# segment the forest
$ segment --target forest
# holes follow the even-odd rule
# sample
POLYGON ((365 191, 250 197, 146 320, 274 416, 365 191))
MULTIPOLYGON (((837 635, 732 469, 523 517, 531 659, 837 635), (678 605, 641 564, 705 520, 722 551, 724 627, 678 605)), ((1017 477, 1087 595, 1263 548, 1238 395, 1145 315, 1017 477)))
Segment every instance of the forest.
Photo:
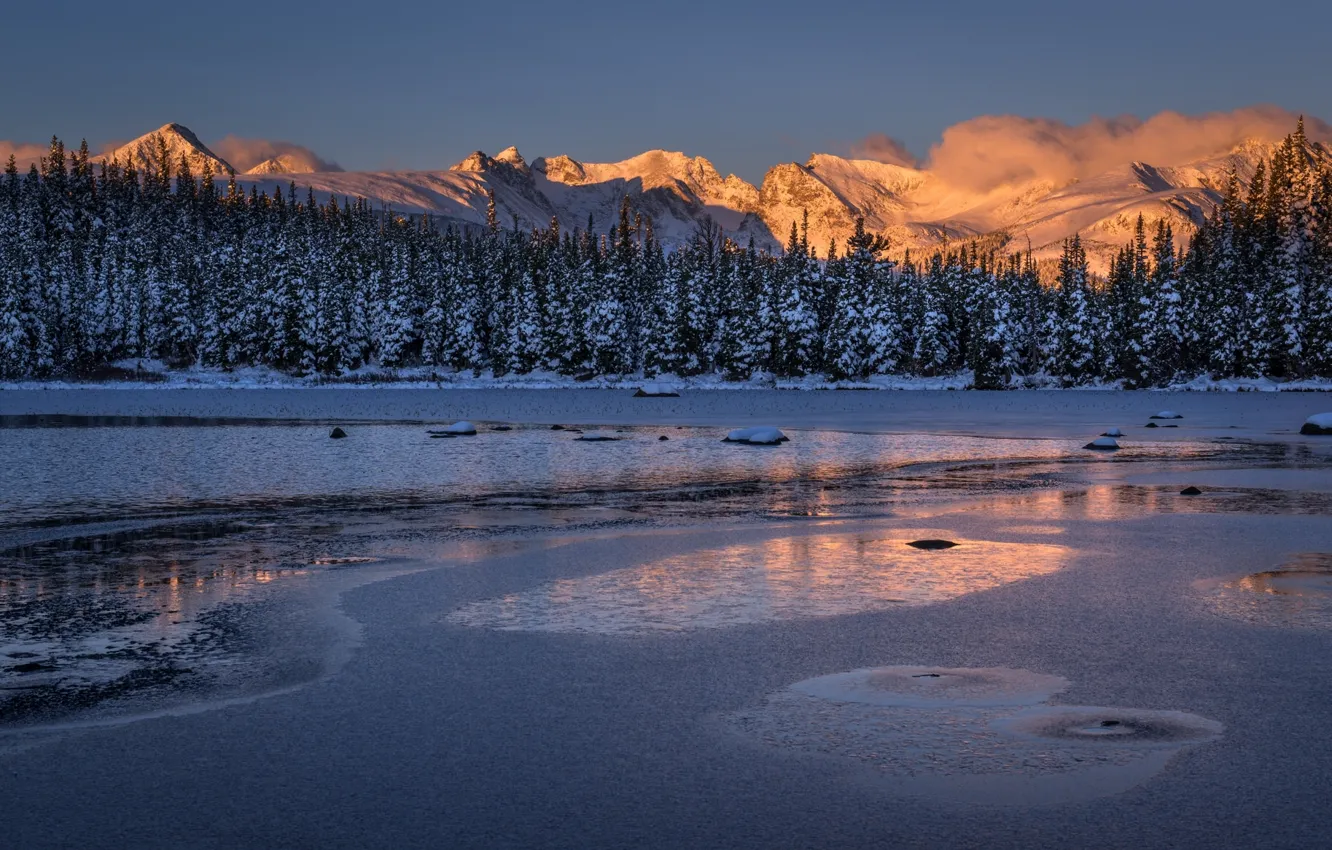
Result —
POLYGON ((627 197, 611 232, 550 226, 526 231, 499 221, 492 196, 487 225, 466 231, 379 208, 363 198, 317 201, 309 192, 246 193, 221 175, 192 173, 188 160, 94 163, 86 144, 71 152, 56 138, 42 161, 21 174, 12 156, 0 182, 0 377, 12 379, 86 378, 108 364, 143 359, 223 370, 261 365, 293 375, 342 376, 357 370, 426 367, 445 373, 509 375, 539 371, 571 376, 719 376, 729 380, 816 375, 847 382, 879 375, 939 376, 969 373, 975 389, 1115 384, 1128 388, 1166 386, 1200 376, 1290 379, 1332 376, 1332 172, 1317 168, 1301 124, 1248 181, 1232 173, 1215 209, 1192 234, 1139 218, 1133 238, 1102 276, 1089 274, 1086 250, 1079 237, 1065 242, 1057 270, 1044 281, 1030 253, 1001 254, 992 241, 888 260, 889 246, 860 223, 847 243, 817 250, 794 225, 782 252, 733 243, 716 226, 702 225, 686 244, 664 247, 627 197))

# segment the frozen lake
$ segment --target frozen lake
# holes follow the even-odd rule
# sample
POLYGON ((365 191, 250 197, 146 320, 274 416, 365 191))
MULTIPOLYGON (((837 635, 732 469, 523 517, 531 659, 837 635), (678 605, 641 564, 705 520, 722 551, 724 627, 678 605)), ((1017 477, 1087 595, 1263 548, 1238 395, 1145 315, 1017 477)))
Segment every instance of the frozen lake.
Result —
POLYGON ((976 846, 1185 846, 1317 847, 1332 828, 1317 792, 1332 779, 1332 735, 1321 732, 1332 693, 1332 440, 1297 436, 1301 421, 1325 407, 1318 394, 695 392, 678 399, 635 400, 618 391, 76 390, 0 392, 0 786, 15 846, 738 846, 976 846), (721 443, 729 427, 781 426, 793 440, 776 448, 721 443), (479 425, 477 437, 433 438, 427 431, 463 417, 479 425), (1119 452, 1090 452, 1082 446, 1111 426, 1125 430, 1119 452), (1165 408, 1182 413, 1178 428, 1145 428, 1165 408), (616 441, 579 442, 594 427, 616 441))

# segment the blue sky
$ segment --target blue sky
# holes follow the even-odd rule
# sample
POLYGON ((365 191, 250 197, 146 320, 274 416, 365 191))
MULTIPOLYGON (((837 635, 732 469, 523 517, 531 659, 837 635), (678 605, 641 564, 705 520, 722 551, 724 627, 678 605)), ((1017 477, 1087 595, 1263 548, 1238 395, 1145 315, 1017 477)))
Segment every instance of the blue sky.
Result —
POLYGON ((230 135, 296 141, 351 169, 446 167, 476 148, 493 152, 515 143, 527 157, 565 153, 590 161, 618 160, 656 146, 708 157, 721 169, 758 181, 768 166, 819 151, 844 152, 869 133, 887 133, 923 155, 946 127, 978 115, 1007 113, 1080 122, 1093 116, 1148 115, 1167 109, 1196 114, 1266 102, 1332 119, 1332 59, 1325 40, 1332 29, 1332 4, 1270 2, 1257 6, 1228 3, 1127 2, 1093 4, 1044 2, 911 4, 730 0, 724 3, 651 3, 628 0, 355 3, 332 0, 298 10, 278 3, 189 4, 178 2, 65 3, 57 15, 32 3, 6 9, 0 68, 6 91, 0 111, 0 140, 39 141, 53 134, 98 144, 132 138, 170 121, 183 122, 207 141, 230 135))

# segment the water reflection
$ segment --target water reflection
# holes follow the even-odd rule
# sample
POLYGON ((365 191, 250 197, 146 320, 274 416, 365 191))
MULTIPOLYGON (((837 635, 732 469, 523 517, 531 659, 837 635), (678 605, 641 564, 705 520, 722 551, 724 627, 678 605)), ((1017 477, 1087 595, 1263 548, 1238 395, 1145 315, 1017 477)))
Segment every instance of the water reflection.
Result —
POLYGON ((0 428, 0 454, 9 460, 0 469, 0 531, 16 525, 172 515, 183 510, 247 511, 271 507, 353 509, 372 498, 380 508, 473 503, 478 499, 521 498, 551 505, 636 501, 705 502, 721 511, 759 495, 774 494, 772 510, 789 515, 822 515, 849 485, 858 491, 854 499, 874 498, 877 487, 914 499, 945 491, 1009 489, 1020 478, 1028 488, 1064 484, 1070 471, 1096 463, 1134 463, 1154 458, 1243 460, 1261 450, 1251 446, 1179 443, 1135 445, 1108 461, 1086 458, 1077 441, 990 439, 933 435, 881 435, 799 431, 793 442, 768 452, 721 444, 714 428, 677 429, 669 442, 657 442, 658 428, 627 428, 618 443, 578 444, 569 434, 536 428, 484 433, 470 440, 430 440, 422 426, 382 425, 353 427, 347 440, 329 441, 323 425, 236 425, 227 427, 0 428))
POLYGON ((942 534, 925 529, 879 534, 825 534, 775 538, 716 549, 703 550, 598 575, 554 582, 530 591, 474 603, 451 614, 448 619, 459 624, 493 629, 630 634, 722 627, 770 621, 849 614, 902 606, 929 604, 1058 570, 1068 562, 1072 550, 1061 546, 958 539, 959 546, 943 551, 922 551, 906 545, 909 541, 942 534))
POLYGON ((113 701, 126 710, 171 689, 206 690, 239 685, 260 689, 290 673, 297 658, 307 665, 318 652, 318 633, 294 634, 290 650, 272 664, 256 660, 257 607, 275 602, 270 585, 300 583, 348 558, 333 541, 339 527, 320 522, 272 524, 227 521, 123 529, 11 548, 0 553, 0 724, 47 722, 113 701))
POLYGON ((1267 515, 1332 515, 1332 493, 1258 489, 1238 489, 1207 491, 1202 496, 1182 497, 1177 486, 1157 487, 1126 485, 1097 485, 1097 486, 1034 490, 1000 498, 981 498, 969 504, 967 510, 1018 522, 1034 520, 1053 522, 1077 520, 1104 521, 1130 519, 1155 514, 1195 514, 1240 513, 1267 515))

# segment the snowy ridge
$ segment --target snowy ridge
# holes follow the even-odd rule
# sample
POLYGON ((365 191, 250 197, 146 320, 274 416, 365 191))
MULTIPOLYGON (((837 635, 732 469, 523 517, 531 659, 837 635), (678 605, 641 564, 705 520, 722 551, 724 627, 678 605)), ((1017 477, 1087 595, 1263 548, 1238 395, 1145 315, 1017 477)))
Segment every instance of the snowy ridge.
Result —
MULTIPOLYGON (((1096 176, 1063 185, 1037 179, 980 190, 955 185, 927 169, 815 153, 805 164, 787 163, 771 168, 758 188, 733 175, 723 177, 707 159, 658 149, 615 163, 586 163, 565 155, 526 161, 513 146, 493 157, 479 151, 445 171, 302 174, 295 182, 324 199, 329 195, 363 197, 406 214, 429 213, 447 224, 484 225, 489 191, 494 191, 500 223, 525 229, 547 226, 554 218, 566 229, 592 227, 602 233, 614 226, 623 197, 630 196, 635 211, 651 219, 658 239, 670 246, 685 241, 707 217, 737 241, 774 249, 785 243, 791 229, 808 215, 810 245, 822 255, 831 243, 843 247, 859 215, 865 217, 867 230, 889 237, 895 252, 926 250, 991 234, 1000 235, 1016 250, 1030 245, 1039 259, 1057 257, 1064 239, 1082 233, 1093 270, 1105 271, 1113 254, 1132 239, 1133 224, 1141 213, 1150 231, 1163 220, 1184 237, 1217 205, 1231 169, 1246 183, 1259 163, 1272 157, 1275 142, 1251 141, 1200 160, 1182 163, 1129 163, 1096 176)), ((283 176, 304 170, 266 162, 240 179, 268 191, 290 180, 266 182, 281 166, 283 176)), ((1332 155, 1325 145, 1313 145, 1315 159, 1332 163, 1332 155)))

